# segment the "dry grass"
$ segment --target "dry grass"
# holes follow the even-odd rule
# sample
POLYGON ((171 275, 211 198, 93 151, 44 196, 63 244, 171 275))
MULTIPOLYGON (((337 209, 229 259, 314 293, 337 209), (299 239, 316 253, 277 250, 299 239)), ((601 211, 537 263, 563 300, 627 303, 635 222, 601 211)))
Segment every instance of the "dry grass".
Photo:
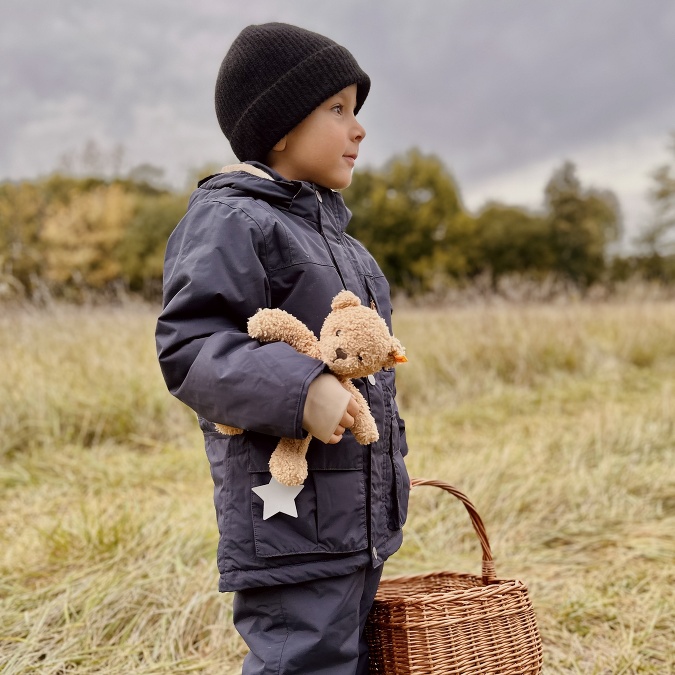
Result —
MULTIPOLYGON (((646 298, 639 301, 516 305, 475 304, 438 311, 403 308, 395 313, 396 332, 407 347, 410 363, 400 368, 399 399, 408 427, 410 474, 452 482, 470 496, 485 519, 501 576, 524 578, 530 589, 545 642, 545 673, 671 673, 675 671, 675 470, 673 466, 675 397, 675 303, 646 298)), ((217 594, 215 561, 216 531, 208 467, 192 415, 165 392, 155 359, 152 338, 154 311, 142 305, 113 308, 15 309, 0 315, 0 670, 5 675, 236 673, 245 649, 231 627, 231 597, 217 594)), ((388 573, 441 568, 477 572, 479 551, 464 511, 439 490, 420 488, 413 493, 405 547, 388 564, 388 573)))

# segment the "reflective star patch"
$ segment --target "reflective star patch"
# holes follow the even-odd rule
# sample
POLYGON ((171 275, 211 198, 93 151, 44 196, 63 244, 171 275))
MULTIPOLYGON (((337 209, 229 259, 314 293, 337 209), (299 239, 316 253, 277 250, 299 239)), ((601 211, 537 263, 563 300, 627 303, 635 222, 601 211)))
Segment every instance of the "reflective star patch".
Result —
POLYGON ((305 485, 293 486, 286 486, 278 482, 272 477, 268 484, 252 488, 252 491, 258 495, 263 501, 264 506, 263 511, 263 520, 266 520, 278 513, 284 513, 290 516, 297 518, 297 511, 295 499, 305 485))

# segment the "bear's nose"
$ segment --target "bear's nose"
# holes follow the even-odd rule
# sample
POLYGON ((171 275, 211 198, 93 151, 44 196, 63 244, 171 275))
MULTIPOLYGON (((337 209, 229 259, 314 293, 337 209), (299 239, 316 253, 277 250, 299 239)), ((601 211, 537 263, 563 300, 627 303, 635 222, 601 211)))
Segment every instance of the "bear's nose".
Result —
POLYGON ((335 352, 338 359, 345 359, 349 356, 348 355, 343 349, 338 347, 335 352))

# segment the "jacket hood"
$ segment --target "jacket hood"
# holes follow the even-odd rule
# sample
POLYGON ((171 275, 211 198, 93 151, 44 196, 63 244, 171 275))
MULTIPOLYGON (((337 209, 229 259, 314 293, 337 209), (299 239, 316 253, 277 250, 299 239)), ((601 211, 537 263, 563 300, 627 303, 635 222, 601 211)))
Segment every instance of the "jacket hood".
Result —
POLYGON ((351 216, 340 194, 322 186, 304 181, 289 181, 269 167, 259 162, 252 161, 229 165, 222 168, 219 173, 209 176, 199 181, 197 190, 193 195, 192 199, 204 198, 215 191, 226 190, 229 196, 251 197, 262 200, 277 208, 289 211, 309 220, 318 222, 320 217, 320 203, 330 204, 336 214, 340 229, 344 230, 351 216))

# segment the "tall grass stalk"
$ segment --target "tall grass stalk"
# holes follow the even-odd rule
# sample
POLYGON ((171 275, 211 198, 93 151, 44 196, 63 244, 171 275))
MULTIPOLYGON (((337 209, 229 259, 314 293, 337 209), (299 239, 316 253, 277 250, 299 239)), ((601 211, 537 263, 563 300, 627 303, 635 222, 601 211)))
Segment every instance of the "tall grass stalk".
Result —
MULTIPOLYGON (((522 578, 529 586, 544 639, 546 673, 675 673, 675 474, 673 455, 675 444, 675 303, 647 299, 640 301, 513 305, 482 303, 438 310, 406 308, 394 312, 395 332, 408 349, 409 363, 399 368, 399 403, 407 424, 410 475, 445 479, 468 494, 485 520, 501 576, 522 578)), ((215 553, 217 537, 208 468, 193 415, 166 393, 156 362, 152 337, 155 309, 129 303, 123 307, 16 309, 0 314, 0 671, 5 675, 238 673, 245 648, 231 626, 231 597, 218 595, 215 553)), ((389 574, 440 569, 476 572, 480 569, 479 547, 462 506, 440 490, 424 487, 413 490, 405 547, 386 566, 389 574)))

